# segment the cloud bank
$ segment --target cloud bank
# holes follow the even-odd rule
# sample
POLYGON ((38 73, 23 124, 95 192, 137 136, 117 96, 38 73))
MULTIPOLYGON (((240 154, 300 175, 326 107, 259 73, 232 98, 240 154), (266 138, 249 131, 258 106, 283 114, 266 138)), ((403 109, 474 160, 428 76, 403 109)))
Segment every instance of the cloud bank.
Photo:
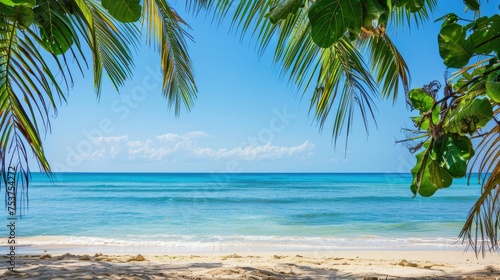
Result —
POLYGON ((92 143, 93 147, 92 152, 76 154, 76 159, 80 161, 103 160, 113 159, 114 160, 130 160, 171 161, 195 159, 200 160, 232 160, 255 161, 286 159, 291 159, 298 160, 311 157, 312 156, 315 145, 308 140, 294 146, 278 146, 270 142, 257 145, 253 144, 242 146, 223 148, 216 148, 199 144, 199 140, 203 138, 210 138, 212 136, 202 131, 194 131, 183 134, 168 133, 157 136, 152 139, 140 140, 130 139, 128 135, 118 136, 96 137, 92 138, 92 143))

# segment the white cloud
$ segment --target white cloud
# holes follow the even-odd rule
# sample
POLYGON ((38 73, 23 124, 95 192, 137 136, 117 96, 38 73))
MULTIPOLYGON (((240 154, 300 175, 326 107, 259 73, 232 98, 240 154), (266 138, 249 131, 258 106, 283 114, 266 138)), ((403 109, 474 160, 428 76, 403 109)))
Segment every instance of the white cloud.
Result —
POLYGON ((191 131, 193 132, 189 132, 185 134, 186 137, 193 138, 195 138, 210 137, 212 136, 202 131, 191 131))
POLYGON ((93 148, 90 152, 78 155, 80 160, 114 159, 131 160, 143 159, 144 160, 157 160, 175 161, 179 159, 233 160, 255 161, 264 160, 291 159, 301 159, 311 157, 315 145, 308 140, 306 140, 301 144, 294 146, 278 146, 271 143, 262 143, 262 145, 250 145, 227 148, 217 148, 207 147, 199 145, 196 139, 211 136, 203 131, 192 131, 182 135, 172 133, 156 136, 153 140, 149 139, 145 140, 132 140, 127 136, 121 136, 99 137, 93 139, 93 148))
POLYGON ((306 140, 303 144, 296 146, 289 147, 272 145, 270 142, 259 146, 249 145, 242 147, 237 147, 230 149, 223 148, 223 149, 202 148, 198 147, 193 151, 194 155, 202 158, 221 159, 235 159, 252 161, 253 160, 273 160, 283 158, 297 158, 305 155, 310 156, 310 152, 314 147, 315 145, 306 140))
POLYGON ((189 137, 183 136, 176 134, 170 133, 169 133, 155 137, 159 140, 162 141, 167 141, 174 142, 178 141, 187 140, 189 139, 189 137))

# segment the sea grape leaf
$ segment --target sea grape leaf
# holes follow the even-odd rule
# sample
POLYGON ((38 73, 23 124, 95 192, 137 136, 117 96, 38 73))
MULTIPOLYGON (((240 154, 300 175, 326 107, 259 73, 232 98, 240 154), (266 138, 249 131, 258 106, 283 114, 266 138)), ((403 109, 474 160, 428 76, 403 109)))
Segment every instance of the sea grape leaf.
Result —
POLYGON ((417 193, 424 197, 428 197, 433 195, 438 189, 430 180, 430 175, 428 166, 430 159, 428 156, 424 166, 423 163, 424 154, 428 151, 425 150, 415 156, 417 160, 416 165, 412 168, 411 172, 413 176, 412 184, 410 187, 411 191, 416 195, 417 193), (426 168, 420 172, 419 172, 421 168, 426 168), (418 183, 420 180, 420 187, 418 187, 418 183), (422 174, 419 179, 419 173, 422 174))
POLYGON ((387 17, 386 15, 389 11, 389 9, 386 1, 370 0, 362 0, 363 14, 363 27, 370 29, 372 28, 372 21, 377 21, 379 24, 387 21, 387 17))
MULTIPOLYGON (((411 117, 411 118, 416 126, 417 126, 422 130, 428 130, 430 125, 430 119, 427 117, 426 116, 424 120, 422 120, 423 116, 418 116, 414 117, 411 117)), ((438 123, 439 121, 439 115, 440 113, 439 106, 435 106, 437 107, 432 111, 432 121, 434 125, 438 123)))
POLYGON ((429 170, 430 180, 432 184, 438 188, 446 188, 450 186, 453 180, 453 177, 446 172, 435 160, 431 160, 428 166, 429 170))
POLYGON ((443 26, 438 36, 439 52, 444 61, 444 64, 448 67, 456 68, 460 68, 464 66, 468 63, 474 52, 475 45, 473 40, 470 38, 466 39, 466 29, 462 26, 458 24, 454 23, 443 26))
POLYGON ((44 4, 40 4, 34 9, 36 16, 36 20, 40 29, 40 34, 43 42, 42 46, 50 52, 57 55, 65 53, 70 48, 74 41, 72 38, 76 36, 72 30, 70 20, 61 8, 62 7, 46 2, 44 4))
POLYGON ((489 98, 493 101, 497 103, 500 103, 500 78, 499 73, 492 73, 488 76, 486 84, 486 92, 489 98))
POLYGON ((462 102, 452 111, 448 113, 448 117, 444 126, 446 131, 453 133, 458 133, 464 135, 468 133, 472 133, 485 126, 493 117, 492 107, 488 99, 484 98, 476 98, 474 99, 462 102))
MULTIPOLYGON (((429 127, 429 118, 426 116, 424 120, 422 120, 423 114, 429 112, 432 108, 435 101, 433 97, 422 89, 412 89, 409 93, 409 98, 411 103, 414 108, 420 111, 421 116, 411 117, 417 127, 419 124, 419 128, 426 131, 429 127)), ((432 112, 432 120, 435 125, 439 120, 439 106, 436 106, 432 112)))
POLYGON ((443 136, 441 139, 438 139, 433 147, 433 158, 435 158, 438 164, 450 175, 455 178, 463 178, 466 174, 468 160, 474 155, 474 151, 472 147, 472 143, 468 137, 455 134, 443 136))
POLYGON ((304 0, 284 0, 279 3, 275 6, 271 8, 269 12, 269 13, 265 15, 270 19, 271 23, 275 24, 281 20, 285 19, 287 18, 289 14, 293 14, 297 12, 300 8, 304 6, 304 0))
POLYGON ((476 0, 464 0, 464 2, 468 8, 474 11, 478 11, 480 9, 480 5, 478 1, 476 0))
POLYGON ((496 14, 491 17, 482 17, 476 20, 473 26, 473 32, 470 37, 475 42, 476 46, 475 52, 479 54, 483 54, 487 55, 493 52, 500 50, 500 15, 496 14))
POLYGON ((356 30, 361 29, 362 17, 360 16, 362 13, 362 9, 361 0, 352 0, 348 1, 340 0, 317 0, 310 6, 308 13, 308 17, 312 27, 311 30, 311 36, 315 44, 323 48, 327 48, 339 40, 346 32, 346 28, 350 27, 351 29, 356 30))
POLYGON ((432 107, 434 103, 434 98, 422 89, 418 88, 419 89, 412 89, 409 93, 409 98, 411 103, 414 108, 418 110, 422 113, 428 112, 432 107))
POLYGON ((117 20, 124 23, 129 22, 135 22, 139 20, 141 13, 142 8, 140 4, 140 0, 102 0, 102 6, 117 20))
POLYGON ((4 4, 11 7, 20 5, 28 7, 34 7, 36 4, 36 0, 0 0, 0 3, 4 4))
POLYGON ((18 22, 18 26, 21 28, 26 28, 30 26, 33 22, 34 20, 34 15, 33 10, 29 7, 21 5, 17 5, 19 6, 12 6, 14 7, 6 6, 1 7, 0 14, 12 19, 18 22))

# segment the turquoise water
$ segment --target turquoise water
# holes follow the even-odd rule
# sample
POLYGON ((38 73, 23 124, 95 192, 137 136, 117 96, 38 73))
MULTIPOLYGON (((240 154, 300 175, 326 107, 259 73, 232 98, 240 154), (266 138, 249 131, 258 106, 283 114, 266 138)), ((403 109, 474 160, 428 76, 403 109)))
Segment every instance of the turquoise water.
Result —
MULTIPOLYGON (((406 174, 202 174, 90 173, 59 173, 52 182, 41 174, 34 174, 29 191, 29 208, 17 222, 18 242, 27 245, 41 245, 45 244, 103 246, 142 246, 167 251, 222 251, 234 249, 255 250, 295 250, 342 249, 459 248, 463 245, 453 245, 469 210, 480 193, 479 185, 467 186, 465 180, 457 180, 451 188, 440 191, 431 198, 412 197, 409 187, 412 175, 406 174)), ((8 216, 4 210, 4 221, 8 216)))

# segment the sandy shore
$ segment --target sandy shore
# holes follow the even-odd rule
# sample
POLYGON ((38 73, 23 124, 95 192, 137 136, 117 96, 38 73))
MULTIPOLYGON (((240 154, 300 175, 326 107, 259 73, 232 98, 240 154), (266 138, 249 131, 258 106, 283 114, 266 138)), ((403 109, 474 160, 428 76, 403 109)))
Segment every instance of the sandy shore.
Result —
POLYGON ((7 262, 6 256, 1 264, 4 268, 0 273, 0 279, 201 279, 251 279, 255 280, 266 279, 428 279, 489 279, 500 280, 500 256, 496 254, 477 259, 472 252, 444 251, 341 251, 337 252, 296 252, 283 254, 263 253, 253 254, 243 253, 223 254, 141 255, 132 256, 96 253, 92 255, 53 254, 16 256, 15 272, 10 271, 4 266, 7 262))

